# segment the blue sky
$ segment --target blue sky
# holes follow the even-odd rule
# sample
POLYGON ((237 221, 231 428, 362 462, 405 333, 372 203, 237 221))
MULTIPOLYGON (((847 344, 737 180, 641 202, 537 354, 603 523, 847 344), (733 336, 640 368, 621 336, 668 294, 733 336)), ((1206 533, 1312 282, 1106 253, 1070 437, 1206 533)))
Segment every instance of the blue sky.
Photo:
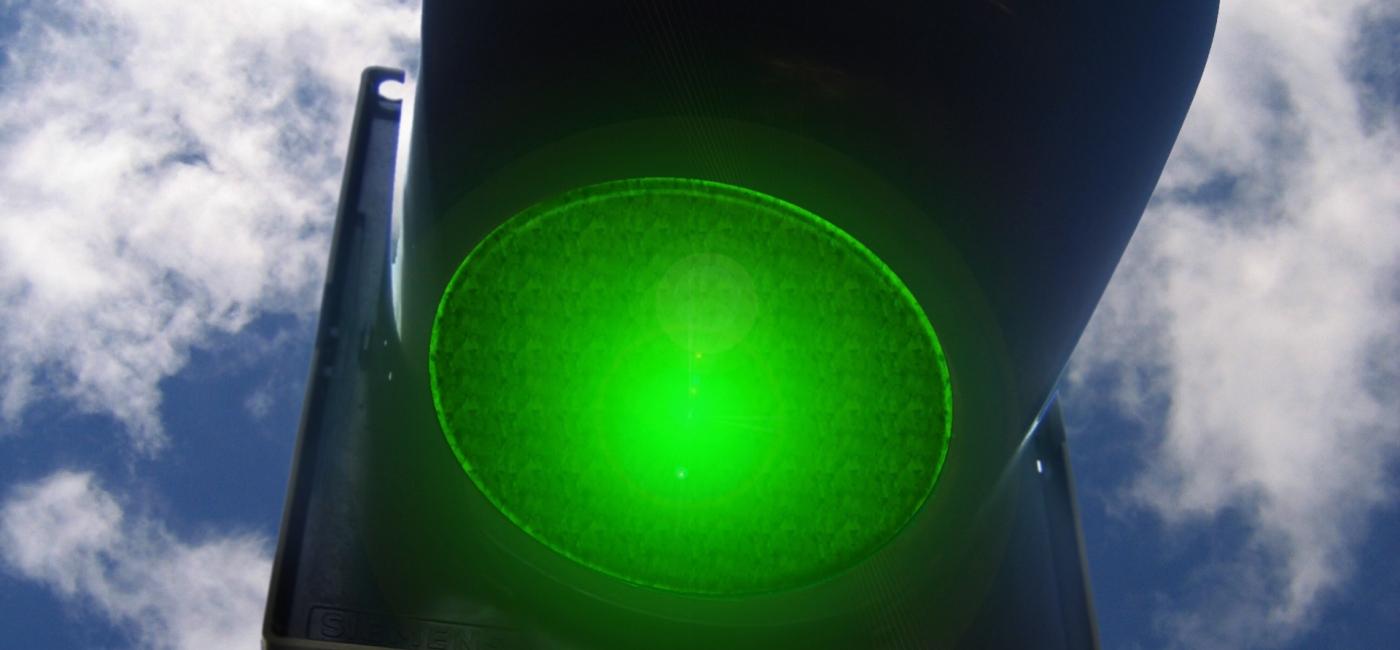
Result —
MULTIPOLYGON (((0 623, 10 647, 254 648, 297 422, 356 77, 366 64, 410 64, 417 30, 413 6, 379 0, 193 4, 168 0, 47 3, 0 0, 0 294, 8 316, 0 327, 0 623)), ((1400 616, 1400 526, 1395 522, 1400 448, 1400 78, 1400 9, 1381 1, 1239 1, 1225 5, 1205 79, 1153 203, 1071 365, 1063 391, 1101 631, 1108 648, 1387 647, 1400 616)))

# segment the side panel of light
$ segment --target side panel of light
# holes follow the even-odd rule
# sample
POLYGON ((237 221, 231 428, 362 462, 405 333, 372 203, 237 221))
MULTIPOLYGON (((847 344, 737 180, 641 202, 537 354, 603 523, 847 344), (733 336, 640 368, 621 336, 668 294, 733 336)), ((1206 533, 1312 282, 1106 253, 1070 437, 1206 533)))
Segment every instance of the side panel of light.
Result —
POLYGON ((548 547, 581 563, 627 581, 685 593, 727 595, 770 591, 810 584, 852 567, 886 543, 923 507, 941 470, 951 431, 951 384, 940 344, 923 311, 898 278, 870 251, 831 224, 792 204, 740 187, 689 179, 642 178, 583 187, 530 207, 491 232, 462 262, 438 305, 429 353, 430 380, 439 420, 448 444, 475 485, 511 521, 548 547))

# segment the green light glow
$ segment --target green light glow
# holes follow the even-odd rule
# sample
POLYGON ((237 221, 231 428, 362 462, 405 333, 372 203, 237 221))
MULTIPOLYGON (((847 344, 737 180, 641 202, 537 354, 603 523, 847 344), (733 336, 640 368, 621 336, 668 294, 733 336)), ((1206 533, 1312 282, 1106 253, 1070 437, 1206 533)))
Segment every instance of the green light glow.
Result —
POLYGON ((916 301, 890 269, 842 230, 797 206, 739 187, 688 179, 644 178, 587 186, 523 210, 489 235, 464 259, 444 293, 434 322, 429 355, 430 380, 439 422, 453 452, 475 485, 511 521, 551 549, 586 566, 634 583, 691 594, 736 595, 803 586, 856 565, 894 537, 914 516, 931 493, 946 454, 951 430, 951 390, 947 367, 935 333, 916 301))

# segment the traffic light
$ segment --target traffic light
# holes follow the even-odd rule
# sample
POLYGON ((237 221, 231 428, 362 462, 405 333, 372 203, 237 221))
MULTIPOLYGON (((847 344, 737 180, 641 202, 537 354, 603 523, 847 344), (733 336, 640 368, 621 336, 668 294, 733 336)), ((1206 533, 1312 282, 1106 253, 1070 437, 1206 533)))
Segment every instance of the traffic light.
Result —
POLYGON ((1215 22, 1215 2, 886 2, 465 3, 427 0, 402 223, 389 219, 400 105, 375 93, 396 72, 371 68, 363 81, 264 635, 268 648, 1077 648, 1097 645, 1055 385, 1155 185, 1198 82, 1215 22))

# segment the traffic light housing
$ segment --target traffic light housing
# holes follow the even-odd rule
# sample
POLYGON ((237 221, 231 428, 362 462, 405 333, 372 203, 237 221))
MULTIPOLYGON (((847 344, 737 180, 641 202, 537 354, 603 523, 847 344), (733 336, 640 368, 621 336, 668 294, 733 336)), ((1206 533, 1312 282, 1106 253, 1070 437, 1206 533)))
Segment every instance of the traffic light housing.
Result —
POLYGON ((963 2, 806 5, 772 1, 581 6, 427 1, 403 219, 392 225, 389 208, 400 105, 374 92, 393 71, 367 70, 357 113, 305 409, 263 636, 270 648, 711 648, 1087 647, 1097 645, 1054 386, 1149 197, 1195 90, 1214 24, 1215 2, 1069 3, 963 2))

